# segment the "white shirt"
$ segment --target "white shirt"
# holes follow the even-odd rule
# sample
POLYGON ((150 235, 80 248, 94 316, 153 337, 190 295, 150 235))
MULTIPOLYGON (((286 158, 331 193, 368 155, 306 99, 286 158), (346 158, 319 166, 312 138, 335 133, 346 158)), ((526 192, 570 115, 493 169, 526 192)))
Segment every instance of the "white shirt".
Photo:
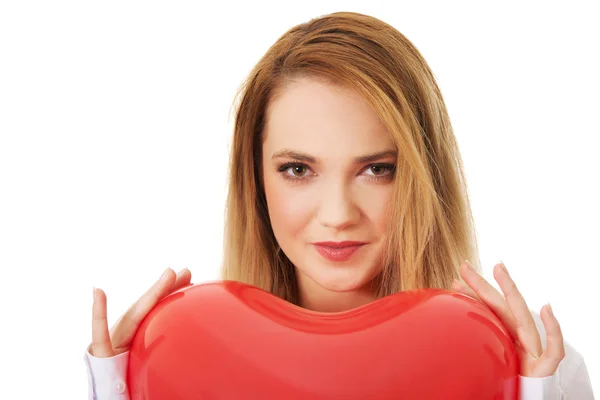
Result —
MULTIPOLYGON (((594 400, 590 379, 583 357, 571 346, 565 342, 565 357, 561 362, 555 374, 549 377, 537 378, 519 376, 519 400, 594 400)), ((126 378, 129 356, 129 352, 106 358, 99 358, 91 355, 87 348, 84 359, 86 363, 88 372, 88 400, 130 400, 128 389, 126 385, 126 378)), ((546 349, 545 330, 538 313, 532 312, 534 319, 542 340, 542 347, 546 349)))

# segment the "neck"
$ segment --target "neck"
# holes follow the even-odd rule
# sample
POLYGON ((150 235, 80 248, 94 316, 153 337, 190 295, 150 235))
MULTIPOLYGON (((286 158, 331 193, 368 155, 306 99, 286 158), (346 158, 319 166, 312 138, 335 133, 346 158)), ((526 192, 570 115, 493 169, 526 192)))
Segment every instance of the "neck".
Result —
POLYGON ((372 283, 363 286, 354 290, 348 291, 337 291, 329 290, 318 285, 308 277, 298 277, 298 282, 299 306, 311 310, 321 312, 341 312, 353 309, 369 303, 376 299, 375 291, 372 283))

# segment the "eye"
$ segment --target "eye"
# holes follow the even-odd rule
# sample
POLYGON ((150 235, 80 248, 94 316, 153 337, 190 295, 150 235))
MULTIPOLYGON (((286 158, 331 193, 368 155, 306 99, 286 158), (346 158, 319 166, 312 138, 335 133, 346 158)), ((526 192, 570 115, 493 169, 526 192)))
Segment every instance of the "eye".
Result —
POLYGON ((385 167, 381 165, 373 165, 369 168, 375 175, 379 175, 386 171, 385 167))
POLYGON ((369 171, 373 173, 366 175, 370 175, 371 179, 381 179, 392 178, 394 174, 395 170, 395 164, 373 164, 368 167, 366 171, 369 171))
POLYGON ((303 175, 306 171, 307 170, 306 166, 302 165, 296 165, 289 168, 287 169, 290 169, 294 175, 299 177, 303 175))
MULTIPOLYGON (((284 179, 295 182, 305 181, 307 179, 312 178, 308 172, 310 169, 306 164, 294 162, 282 164, 278 169, 278 171, 284 179)), ((393 179, 396 165, 387 163, 382 163, 380 164, 373 164, 366 167, 362 173, 367 175, 367 179, 375 181, 383 180, 388 181, 393 179)))
POLYGON ((281 173, 283 178, 286 179, 296 181, 307 179, 308 177, 307 171, 309 170, 308 166, 305 164, 293 162, 294 163, 286 163, 282 165, 278 168, 278 172, 281 173))

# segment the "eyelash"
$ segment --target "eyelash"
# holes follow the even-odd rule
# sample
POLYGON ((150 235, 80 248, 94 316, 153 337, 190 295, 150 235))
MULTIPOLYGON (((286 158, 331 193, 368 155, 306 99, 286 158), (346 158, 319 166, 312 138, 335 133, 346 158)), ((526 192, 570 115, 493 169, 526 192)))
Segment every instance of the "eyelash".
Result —
MULTIPOLYGON (((284 179, 296 183, 303 181, 309 178, 305 176, 301 177, 296 177, 286 173, 287 170, 291 168, 301 167, 303 168, 310 169, 305 163, 289 162, 281 165, 278 169, 284 179)), ((365 169, 369 169, 374 167, 378 167, 386 169, 388 173, 384 175, 369 176, 368 180, 377 181, 389 181, 394 176, 395 168, 396 168, 394 164, 384 163, 380 163, 378 164, 372 164, 368 165, 365 169)))

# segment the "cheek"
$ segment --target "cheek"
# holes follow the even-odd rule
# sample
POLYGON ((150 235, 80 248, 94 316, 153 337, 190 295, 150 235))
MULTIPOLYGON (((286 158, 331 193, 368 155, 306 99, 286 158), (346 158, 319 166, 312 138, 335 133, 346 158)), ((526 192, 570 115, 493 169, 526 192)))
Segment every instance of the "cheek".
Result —
POLYGON ((290 238, 299 235, 310 222, 311 214, 311 206, 306 194, 275 177, 271 177, 265 180, 265 192, 267 200, 271 224, 277 240, 281 243, 286 241, 286 238, 290 238))
POLYGON ((385 232, 387 224, 389 220, 389 214, 387 209, 393 195, 392 185, 388 185, 386 186, 382 186, 369 191, 369 193, 365 195, 361 208, 366 215, 366 217, 370 224, 376 230, 379 235, 383 235, 385 232))

